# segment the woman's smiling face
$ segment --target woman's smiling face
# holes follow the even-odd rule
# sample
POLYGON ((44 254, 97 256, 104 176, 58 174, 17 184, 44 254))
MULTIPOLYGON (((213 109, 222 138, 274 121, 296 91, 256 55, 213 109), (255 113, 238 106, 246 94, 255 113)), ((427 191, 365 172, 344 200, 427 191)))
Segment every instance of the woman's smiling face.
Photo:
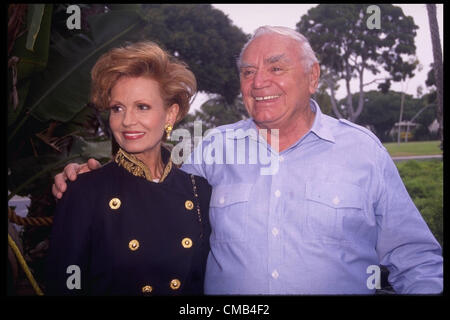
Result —
POLYGON ((109 119, 110 127, 115 138, 120 147, 126 151, 133 154, 143 161, 149 154, 160 151, 160 146, 164 132, 164 128, 166 124, 174 124, 178 110, 178 105, 174 104, 168 108, 165 104, 161 95, 159 84, 156 80, 146 77, 124 77, 119 78, 111 90, 109 108, 110 112, 109 119))

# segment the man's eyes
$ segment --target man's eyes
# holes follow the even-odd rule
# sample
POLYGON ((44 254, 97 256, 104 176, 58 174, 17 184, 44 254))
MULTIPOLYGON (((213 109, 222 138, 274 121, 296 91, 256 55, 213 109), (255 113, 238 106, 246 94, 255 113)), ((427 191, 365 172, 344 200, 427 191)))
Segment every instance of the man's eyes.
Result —
MULTIPOLYGON (((251 76, 255 76, 253 75, 256 74, 257 71, 254 69, 245 69, 241 71, 242 76, 247 78, 251 76)), ((268 70, 271 72, 275 73, 279 73, 284 71, 284 68, 280 66, 271 66, 268 70)))
POLYGON ((255 72, 255 70, 249 69, 245 69, 241 71, 242 75, 245 77, 247 77, 253 75, 255 72))

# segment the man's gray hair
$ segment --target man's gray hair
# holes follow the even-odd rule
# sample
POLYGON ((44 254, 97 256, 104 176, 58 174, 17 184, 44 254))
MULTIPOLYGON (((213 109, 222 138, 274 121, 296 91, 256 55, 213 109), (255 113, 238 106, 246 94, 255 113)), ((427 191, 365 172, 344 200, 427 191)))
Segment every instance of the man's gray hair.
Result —
POLYGON ((307 72, 310 70, 314 63, 318 62, 315 54, 311 47, 309 42, 306 37, 291 28, 279 26, 262 26, 255 30, 253 35, 247 42, 243 47, 240 53, 237 63, 238 69, 241 67, 242 57, 244 52, 250 43, 256 38, 264 34, 276 33, 293 39, 298 42, 303 50, 301 57, 307 72))

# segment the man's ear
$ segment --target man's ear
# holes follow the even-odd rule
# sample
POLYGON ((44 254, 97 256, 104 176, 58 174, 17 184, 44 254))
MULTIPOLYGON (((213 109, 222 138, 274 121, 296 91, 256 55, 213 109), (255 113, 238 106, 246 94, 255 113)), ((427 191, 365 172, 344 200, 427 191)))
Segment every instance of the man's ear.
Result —
POLYGON ((309 90, 311 95, 315 93, 316 89, 317 89, 320 76, 320 67, 318 63, 316 61, 311 68, 309 76, 309 90))

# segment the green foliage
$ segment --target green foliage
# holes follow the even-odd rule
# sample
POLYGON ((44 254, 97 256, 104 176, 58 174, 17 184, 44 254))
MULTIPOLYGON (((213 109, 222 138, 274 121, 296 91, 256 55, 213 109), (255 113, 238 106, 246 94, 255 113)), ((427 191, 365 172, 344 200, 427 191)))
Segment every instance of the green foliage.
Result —
POLYGON ((29 14, 31 17, 31 23, 29 23, 30 26, 27 34, 26 47, 27 50, 34 51, 34 45, 41 26, 41 22, 44 14, 45 8, 45 4, 35 4, 37 5, 30 6, 29 9, 29 14))
POLYGON ((88 101, 90 77, 90 70, 100 55, 110 48, 123 43, 125 37, 136 30, 141 24, 138 12, 130 10, 123 10, 119 11, 111 11, 107 13, 90 17, 89 22, 92 39, 80 34, 58 42, 52 51, 52 62, 44 72, 36 76, 36 80, 33 84, 33 89, 37 92, 36 96, 31 97, 30 105, 33 110, 33 115, 40 120, 47 120, 51 119, 59 121, 66 122, 83 109, 88 101), (33 106, 39 102, 39 108, 34 109, 33 106))
MULTIPOLYGON (((358 120, 358 124, 364 125, 370 125, 374 130, 374 132, 382 142, 390 141, 389 132, 398 120, 400 108, 401 93, 390 91, 386 94, 376 91, 370 91, 365 94, 365 107, 358 120)), ((405 109, 408 109, 409 104, 405 101, 405 109)), ((357 95, 354 95, 353 100, 358 99, 357 95)), ((409 100, 407 96, 404 101, 409 100)))
POLYGON ((321 112, 327 115, 334 117, 333 110, 332 112, 331 98, 327 91, 328 86, 326 82, 320 82, 318 87, 313 97, 313 98, 318 104, 320 106, 321 112))
MULTIPOLYGON (((388 136, 390 131, 398 120, 400 110, 401 98, 401 92, 390 91, 385 94, 378 91, 370 91, 365 94, 364 103, 365 107, 358 119, 357 123, 364 126, 368 125, 372 128, 379 139, 383 142, 392 141, 392 137, 388 136)), ((427 140, 432 137, 428 130, 428 126, 432 123, 435 118, 436 109, 434 105, 430 105, 420 113, 413 121, 421 125, 414 130, 414 140, 427 140)), ((403 120, 410 120, 423 108, 428 105, 426 96, 418 99, 406 93, 405 98, 403 116, 403 120)), ((352 98, 355 103, 359 97, 356 93, 352 98)), ((340 103, 343 103, 343 99, 340 103)))
MULTIPOLYGON (((350 82, 353 77, 363 81, 364 71, 368 70, 373 74, 378 74, 383 69, 388 72, 390 76, 383 85, 384 91, 388 90, 391 81, 399 81, 413 76, 413 72, 417 65, 417 61, 406 61, 408 56, 412 57, 415 53, 416 48, 414 42, 417 27, 414 23, 413 18, 404 15, 401 8, 388 4, 379 4, 381 25, 380 29, 369 29, 366 23, 369 16, 366 12, 368 5, 358 4, 322 4, 308 10, 297 25, 297 30, 307 37, 320 62, 324 75, 333 79, 345 80, 347 84, 347 94, 350 98, 345 105, 346 111, 346 117, 352 121, 356 121, 365 105, 363 100, 358 101, 356 110, 353 105, 350 82)), ((357 90, 363 95, 363 82, 357 90)))
POLYGON ((202 104, 199 111, 197 110, 194 115, 189 115, 178 125, 180 127, 188 129, 193 136, 193 129, 194 121, 202 121, 202 132, 208 129, 214 128, 218 126, 229 124, 248 118, 248 114, 242 101, 241 97, 236 98, 233 104, 228 104, 224 98, 219 96, 211 99, 202 104))
POLYGON ((9 59, 13 58, 17 59, 17 63, 13 64, 8 69, 8 79, 12 79, 16 78, 15 81, 8 81, 8 92, 12 92, 17 89, 17 95, 18 101, 11 99, 8 100, 8 127, 17 120, 19 116, 23 115, 24 111, 25 101, 28 95, 33 76, 38 73, 43 71, 47 66, 49 51, 52 12, 53 7, 49 5, 44 6, 40 5, 29 5, 26 25, 36 25, 36 19, 40 22, 39 32, 37 35, 34 33, 35 38, 32 44, 32 50, 27 49, 29 38, 28 34, 35 32, 36 26, 15 39, 15 44, 10 54, 9 59), (33 17, 35 11, 42 12, 42 16, 33 17), (40 7, 34 11, 35 6, 40 7))
POLYGON ((53 16, 57 16, 61 10, 53 10, 53 5, 46 5, 42 14, 33 14, 41 12, 42 6, 29 5, 29 14, 32 18, 28 19, 27 24, 31 24, 34 41, 33 51, 26 49, 30 44, 26 32, 16 39, 11 55, 19 61, 16 68, 17 82, 14 89, 14 80, 9 83, 10 90, 17 89, 20 104, 15 108, 11 100, 8 106, 8 166, 10 173, 8 188, 12 192, 22 184, 28 182, 33 173, 43 173, 26 186, 20 187, 21 195, 40 193, 48 189, 54 170, 43 170, 52 164, 64 165, 63 159, 79 155, 78 161, 93 157, 101 160, 106 159, 103 148, 105 137, 97 137, 98 122, 95 110, 87 107, 90 81, 90 70, 97 59, 104 51, 123 42, 125 37, 139 27, 142 22, 135 6, 123 7, 118 11, 111 10, 106 13, 97 14, 86 17, 90 31, 71 34, 66 38, 62 36, 67 28, 65 24, 61 26, 62 32, 51 23, 53 16), (91 147, 92 143, 99 143, 97 147, 91 147), (40 68, 30 68, 36 64, 40 68), (40 22, 40 29, 35 25, 40 22), (24 168, 24 162, 29 165, 24 168))
POLYGON ((356 4, 323 4, 309 10, 297 25, 297 29, 309 39, 312 46, 319 56, 321 63, 339 74, 348 75, 345 67, 349 66, 354 73, 359 66, 363 66, 375 74, 379 73, 379 64, 394 77, 394 81, 405 79, 407 75, 411 76, 415 66, 402 60, 401 54, 411 55, 415 53, 414 39, 418 26, 414 25, 413 17, 405 16, 401 8, 388 4, 380 4, 381 16, 381 29, 369 29, 366 24, 368 16, 366 12, 368 5, 356 4), (362 59, 359 65, 352 64, 350 59, 362 59), (401 76, 397 77, 396 72, 400 72, 401 76))
POLYGON ((243 45, 247 40, 247 35, 239 28, 233 25, 228 17, 221 11, 213 8, 210 4, 148 4, 143 6, 145 12, 146 26, 136 35, 136 39, 149 39, 155 41, 187 63, 196 76, 198 84, 198 90, 218 94, 224 97, 227 103, 231 104, 239 93, 239 79, 236 67, 236 60, 243 45))
POLYGON ((427 78, 425 82, 425 83, 427 87, 431 87, 436 86, 435 75, 434 70, 433 63, 430 64, 430 69, 428 73, 427 74, 427 78))
POLYGON ((425 220, 433 234, 442 246, 443 242, 443 162, 439 160, 425 161, 417 161, 413 160, 411 161, 401 162, 397 163, 398 170, 407 189, 413 201, 425 220))

